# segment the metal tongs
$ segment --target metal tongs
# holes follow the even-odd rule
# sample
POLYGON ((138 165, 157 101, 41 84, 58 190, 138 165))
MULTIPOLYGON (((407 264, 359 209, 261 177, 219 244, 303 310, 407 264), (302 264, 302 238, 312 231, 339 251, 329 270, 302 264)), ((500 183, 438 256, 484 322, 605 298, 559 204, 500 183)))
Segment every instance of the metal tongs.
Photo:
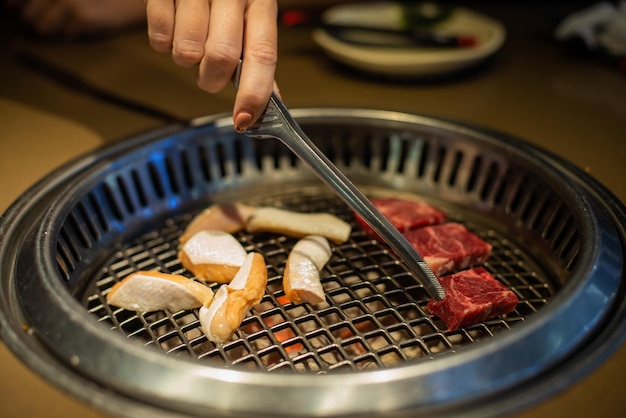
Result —
MULTIPOLYGON (((302 130, 279 97, 272 92, 268 105, 260 119, 244 133, 250 138, 274 138, 283 142, 314 173, 327 185, 385 241, 401 259, 422 284, 433 299, 439 301, 445 297, 445 292, 432 270, 407 240, 391 223, 370 201, 315 145, 302 130)), ((242 61, 240 60, 233 78, 234 85, 238 90, 242 61)))

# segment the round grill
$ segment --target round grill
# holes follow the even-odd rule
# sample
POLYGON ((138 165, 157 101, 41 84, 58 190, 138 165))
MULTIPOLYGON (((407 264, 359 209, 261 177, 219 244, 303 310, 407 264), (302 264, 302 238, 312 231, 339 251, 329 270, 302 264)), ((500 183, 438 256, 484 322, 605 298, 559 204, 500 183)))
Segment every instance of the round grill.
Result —
POLYGON ((359 228, 348 208, 276 140, 254 140, 233 133, 230 118, 219 116, 197 121, 190 127, 176 126, 119 143, 78 160, 51 175, 17 201, 2 218, 1 233, 2 279, 3 338, 30 366, 77 395, 117 414, 259 415, 344 415, 363 413, 449 415, 457 412, 495 414, 522 407, 563 386, 563 374, 580 376, 623 342, 624 206, 589 177, 559 159, 518 140, 495 133, 413 115, 366 110, 314 109, 293 112, 313 142, 368 195, 416 195, 439 208, 494 246, 485 267, 521 300, 512 313, 449 333, 444 323, 427 312, 428 293, 388 248, 359 228), (327 301, 316 306, 291 304, 283 297, 282 275, 286 258, 296 239, 274 234, 241 232, 234 234, 247 250, 263 253, 268 267, 268 285, 262 303, 252 310, 229 343, 217 345, 208 341, 201 331, 197 311, 132 312, 107 305, 106 294, 115 283, 134 271, 152 269, 194 277, 177 260, 178 238, 193 215, 213 203, 234 201, 306 212, 330 212, 353 224, 352 234, 346 243, 332 246, 332 258, 321 273, 327 301))

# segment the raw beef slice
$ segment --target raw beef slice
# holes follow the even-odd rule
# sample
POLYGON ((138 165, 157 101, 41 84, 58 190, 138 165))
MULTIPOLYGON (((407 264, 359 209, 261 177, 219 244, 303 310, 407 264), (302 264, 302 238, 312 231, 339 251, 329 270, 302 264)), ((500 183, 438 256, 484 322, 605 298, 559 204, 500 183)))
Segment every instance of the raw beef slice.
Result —
POLYGON ((458 223, 446 223, 438 225, 429 226, 405 232, 404 235, 411 244, 433 270, 434 274, 438 276, 479 264, 483 263, 488 259, 492 246, 458 223))
MULTIPOLYGON (((370 200, 380 211, 400 232, 404 232, 424 226, 438 224, 444 222, 446 218, 446 214, 442 211, 426 203, 417 201, 397 198, 371 198, 370 200)), ((356 215, 355 217, 360 226, 369 233, 375 235, 374 231, 371 228, 363 219, 356 215)))
POLYGON ((496 279, 483 267, 478 267, 472 270, 468 270, 438 278, 446 293, 445 298, 441 301, 430 300, 427 305, 427 309, 433 314, 441 318, 448 325, 448 330, 452 331, 465 326, 481 322, 488 319, 511 312, 517 306, 518 298, 514 293, 496 279))

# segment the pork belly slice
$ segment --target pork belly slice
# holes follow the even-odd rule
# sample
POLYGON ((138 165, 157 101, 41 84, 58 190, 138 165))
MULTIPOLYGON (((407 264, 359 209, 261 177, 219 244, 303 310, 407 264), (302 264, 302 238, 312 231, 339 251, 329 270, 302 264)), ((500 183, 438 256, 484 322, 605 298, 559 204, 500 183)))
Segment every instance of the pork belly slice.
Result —
POLYGON ((225 232, 216 230, 208 231, 203 230, 195 234, 187 241, 183 245, 178 253, 178 257, 181 263, 187 270, 191 272, 201 281, 206 282, 227 283, 231 281, 243 263, 247 255, 246 251, 238 240, 230 234, 225 232))
POLYGON ((297 238, 302 238, 308 235, 320 235, 328 239, 337 244, 347 241, 351 232, 351 225, 333 214, 327 213, 302 213, 278 208, 268 207, 260 207, 255 209, 245 225, 248 232, 269 232, 281 234, 297 238))
POLYGON ((244 229, 247 220, 256 207, 246 205, 239 203, 223 203, 221 204, 214 204, 201 212, 192 219, 179 239, 179 241, 182 245, 198 232, 206 230, 218 230, 232 234, 244 229))
POLYGON ((470 231, 464 226, 458 223, 444 223, 444 224, 429 226, 405 232, 404 235, 410 243, 423 258, 437 276, 442 275, 483 263, 488 259, 492 246, 470 231))
POLYGON ((197 308, 211 301, 213 294, 212 290, 206 286, 183 276, 163 273, 156 271, 140 271, 131 274, 113 286, 107 296, 107 302, 111 305, 130 310, 148 312, 168 309, 174 311, 197 308))
POLYGON ((325 301, 325 294, 320 279, 320 272, 331 257, 331 249, 329 243, 324 237, 316 235, 311 235, 303 238, 296 243, 290 252, 287 260, 283 276, 283 287, 285 292, 285 296, 292 302, 296 304, 308 303, 314 305, 325 301))
MULTIPOLYGON (((421 227, 443 223, 446 219, 446 214, 442 211, 424 202, 398 198, 370 198, 370 200, 376 207, 400 232, 404 232, 421 227)), ((372 228, 359 216, 355 213, 355 218, 359 225, 369 234, 376 235, 372 228)))
POLYGON ((518 302, 517 296, 509 289, 492 276, 484 267, 477 267, 473 269, 438 278, 445 291, 446 297, 441 301, 430 300, 427 305, 427 309, 433 314, 442 319, 451 331, 508 313, 514 310, 518 302))
POLYGON ((230 284, 221 286, 216 293, 210 304, 206 304, 200 308, 199 315, 202 330, 210 341, 217 343, 223 343, 229 340, 240 325, 249 310, 260 303, 265 292, 268 276, 265 260, 261 254, 253 252, 248 254, 243 264, 230 284))

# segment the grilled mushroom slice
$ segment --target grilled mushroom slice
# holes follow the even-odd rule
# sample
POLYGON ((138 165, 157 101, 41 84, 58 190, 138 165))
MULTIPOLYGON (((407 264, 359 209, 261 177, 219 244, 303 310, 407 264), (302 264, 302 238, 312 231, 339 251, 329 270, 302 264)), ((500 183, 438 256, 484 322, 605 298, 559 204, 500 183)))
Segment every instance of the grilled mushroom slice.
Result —
POLYGON ((252 252, 248 254, 238 273, 228 285, 222 285, 211 302, 200 308, 199 317, 202 329, 209 340, 216 343, 222 343, 228 341, 242 322, 249 310, 259 304, 264 294, 268 276, 265 260, 261 254, 252 252))
POLYGON ((244 229, 247 219, 254 211, 255 207, 239 203, 224 203, 212 205, 194 217, 178 240, 182 245, 198 232, 205 230, 219 230, 231 234, 244 229))
POLYGON ((181 248, 178 254, 178 257, 184 267, 191 272, 200 280, 204 282, 208 282, 227 283, 231 281, 243 263, 247 253, 239 241, 232 235, 223 231, 215 230, 209 231, 200 231, 193 235, 181 248))
POLYGON ((347 241, 351 232, 351 225, 334 215, 327 213, 301 213, 278 208, 268 207, 260 207, 255 209, 246 224, 246 230, 250 232, 271 232, 278 233, 298 238, 304 237, 308 235, 320 235, 327 238, 337 244, 347 241))
POLYGON ((163 273, 155 271, 139 271, 128 276, 113 286, 107 296, 107 300, 110 305, 117 306, 129 310, 150 312, 160 310, 180 311, 181 310, 197 308, 210 302, 213 296, 213 292, 209 287, 183 276, 163 273))
POLYGON ((331 254, 331 249, 329 243, 324 237, 317 235, 311 235, 305 237, 298 241, 290 252, 287 260, 283 276, 283 287, 287 298, 292 302, 298 304, 304 303, 315 304, 322 303, 325 299, 324 291, 320 279, 320 272, 330 258, 331 254))

